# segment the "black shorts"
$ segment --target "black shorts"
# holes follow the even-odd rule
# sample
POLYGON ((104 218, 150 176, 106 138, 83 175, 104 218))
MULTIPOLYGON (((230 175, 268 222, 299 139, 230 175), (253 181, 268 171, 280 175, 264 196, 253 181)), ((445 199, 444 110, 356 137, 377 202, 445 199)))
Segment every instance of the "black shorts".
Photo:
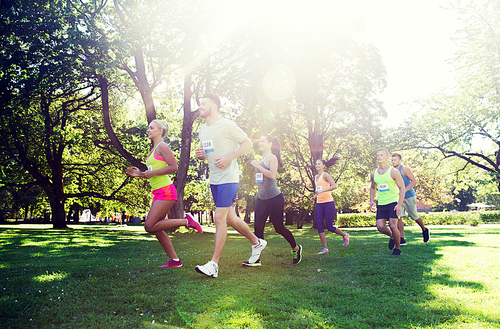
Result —
POLYGON ((388 220, 392 218, 394 218, 394 219, 398 218, 395 208, 398 202, 394 202, 389 204, 383 205, 378 205, 377 208, 376 218, 377 220, 381 219, 385 219, 388 220))

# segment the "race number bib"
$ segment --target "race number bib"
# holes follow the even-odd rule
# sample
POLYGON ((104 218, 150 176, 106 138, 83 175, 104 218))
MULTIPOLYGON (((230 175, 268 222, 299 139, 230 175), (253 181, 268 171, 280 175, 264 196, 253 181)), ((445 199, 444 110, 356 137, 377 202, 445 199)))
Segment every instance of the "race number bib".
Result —
POLYGON ((263 183, 263 174, 261 173, 256 173, 255 176, 256 183, 263 183))
POLYGON ((383 184, 378 184, 378 188, 379 192, 385 192, 389 191, 389 184, 387 183, 383 184))
POLYGON ((205 152, 205 153, 214 152, 213 140, 207 140, 202 142, 202 146, 205 152))
POLYGON ((322 186, 316 186, 316 192, 322 192, 323 189, 322 186))
POLYGON ((147 169, 149 170, 147 171, 152 171, 153 170, 153 166, 151 165, 149 165, 147 169))

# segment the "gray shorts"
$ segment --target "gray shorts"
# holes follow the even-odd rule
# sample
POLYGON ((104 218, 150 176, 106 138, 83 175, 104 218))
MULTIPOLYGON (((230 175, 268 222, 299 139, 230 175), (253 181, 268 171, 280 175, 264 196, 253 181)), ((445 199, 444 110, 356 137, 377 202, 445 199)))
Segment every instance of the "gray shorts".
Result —
POLYGON ((420 217, 417 212, 417 200, 416 196, 412 196, 414 197, 405 198, 402 205, 401 212, 401 217, 404 217, 408 216, 414 220, 416 220, 420 217))

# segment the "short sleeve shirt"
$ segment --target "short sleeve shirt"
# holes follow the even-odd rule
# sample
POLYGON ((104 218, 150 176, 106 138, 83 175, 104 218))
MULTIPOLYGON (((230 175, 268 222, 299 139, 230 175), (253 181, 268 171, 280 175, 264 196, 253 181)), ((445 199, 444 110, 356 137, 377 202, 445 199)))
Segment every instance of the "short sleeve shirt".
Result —
POLYGON ((211 185, 217 185, 229 183, 239 183, 239 169, 237 159, 233 159, 225 168, 221 169, 215 165, 215 160, 228 155, 238 149, 240 143, 244 141, 247 136, 247 134, 233 122, 224 118, 219 118, 215 123, 209 126, 205 125, 200 128, 199 135, 200 141, 206 153, 210 172, 209 177, 211 185))

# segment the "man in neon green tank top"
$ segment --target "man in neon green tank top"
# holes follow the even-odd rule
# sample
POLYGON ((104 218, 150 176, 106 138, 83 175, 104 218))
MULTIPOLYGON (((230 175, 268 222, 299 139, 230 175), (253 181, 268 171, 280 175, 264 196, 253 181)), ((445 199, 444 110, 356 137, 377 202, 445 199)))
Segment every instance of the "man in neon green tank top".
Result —
POLYGON ((370 210, 371 212, 374 202, 375 193, 378 189, 378 195, 376 221, 378 231, 390 237, 388 248, 393 251, 392 255, 401 255, 400 244, 400 233, 398 229, 398 219, 401 214, 401 207, 404 200, 405 192, 405 187, 404 182, 399 171, 389 165, 389 151, 385 148, 379 148, 377 154, 377 160, 379 167, 371 173, 370 204, 370 210), (389 220, 390 229, 386 227, 386 222, 389 220))

